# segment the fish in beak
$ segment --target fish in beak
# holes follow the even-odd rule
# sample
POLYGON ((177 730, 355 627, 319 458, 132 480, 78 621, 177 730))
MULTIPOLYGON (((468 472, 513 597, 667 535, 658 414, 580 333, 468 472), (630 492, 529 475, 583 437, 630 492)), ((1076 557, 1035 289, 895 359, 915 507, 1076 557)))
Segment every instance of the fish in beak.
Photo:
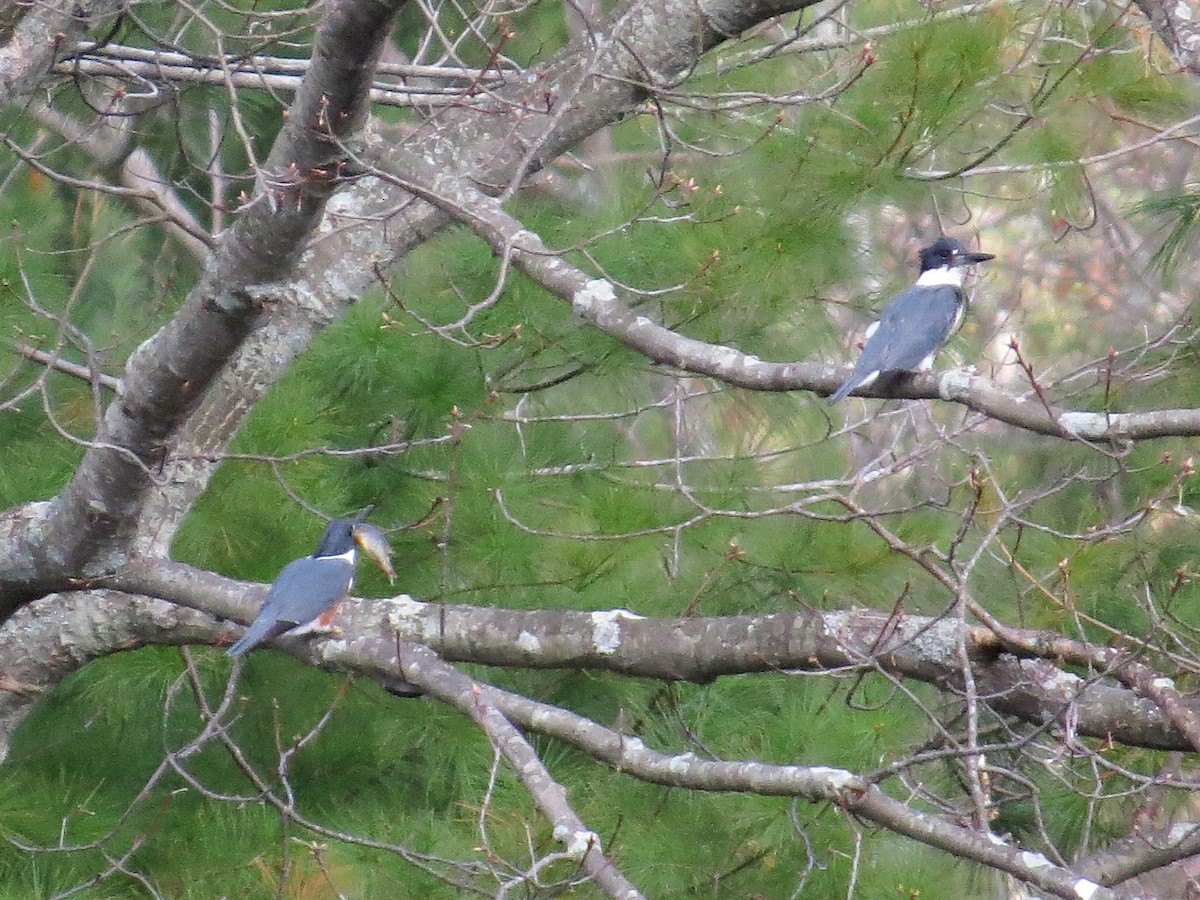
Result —
POLYGON ((391 561, 391 548, 386 535, 383 531, 374 525, 360 522, 353 527, 352 533, 354 541, 366 554, 372 558, 389 580, 394 585, 395 571, 391 561))

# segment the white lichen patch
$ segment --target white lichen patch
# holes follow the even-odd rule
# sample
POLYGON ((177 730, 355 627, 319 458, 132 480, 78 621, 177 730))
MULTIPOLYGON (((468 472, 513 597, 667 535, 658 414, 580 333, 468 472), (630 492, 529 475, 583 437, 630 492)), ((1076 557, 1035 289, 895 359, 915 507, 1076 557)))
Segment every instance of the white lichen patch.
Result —
POLYGON ((1052 868, 1053 864, 1041 853, 1029 851, 1022 851, 1020 855, 1021 862, 1028 867, 1033 869, 1044 868, 1052 868))
POLYGON ((517 641, 517 645, 523 652, 530 653, 535 653, 539 652, 541 648, 540 641, 536 636, 526 630, 522 630, 519 635, 517 641))
POLYGON ((616 619, 601 620, 597 621, 597 614, 593 614, 593 644, 598 652, 604 655, 613 655, 620 646, 620 626, 616 619))
POLYGON ((1072 695, 1078 692, 1083 683, 1083 679, 1071 673, 1058 671, 1047 674, 1043 674, 1044 665, 1041 660, 1021 660, 1019 665, 1030 672, 1031 676, 1041 680, 1046 687, 1057 692, 1068 693, 1072 695))
POLYGON ((970 393, 970 386, 973 373, 969 370, 959 369, 951 369, 944 373, 938 381, 938 394, 941 399, 950 400, 966 399, 970 393))
POLYGON ((579 314, 587 314, 593 312, 598 307, 614 304, 617 299, 612 285, 609 281, 602 279, 592 279, 586 283, 584 287, 575 293, 572 299, 572 306, 579 314))
POLYGON ((1184 822, 1173 825, 1168 834, 1168 845, 1176 845, 1187 839, 1191 838, 1196 834, 1197 826, 1195 823, 1184 822))
POLYGON ((689 770, 696 757, 694 753, 688 752, 681 755, 673 756, 669 761, 667 765, 668 771, 675 775, 681 775, 686 774, 689 770))
POLYGON ((598 851, 601 847, 599 837, 595 832, 583 829, 572 829, 560 824, 554 827, 553 838, 564 846, 567 854, 577 860, 582 860, 588 851, 594 846, 598 851))
POLYGON ((426 603, 413 599, 410 595, 402 594, 393 598, 374 602, 387 604, 387 622, 394 630, 407 632, 413 630, 415 621, 422 617, 427 607, 426 603))
POLYGON ((609 610, 592 612, 591 616, 593 627, 593 645, 598 652, 604 655, 612 655, 619 649, 621 640, 620 623, 621 619, 634 620, 643 618, 624 609, 609 610))
POLYGON ((1087 879, 1081 878, 1074 882, 1073 887, 1074 893, 1082 900, 1089 900, 1099 889, 1100 885, 1087 879))
POLYGON ((745 358, 741 352, 733 348, 722 345, 715 345, 709 349, 716 370, 722 373, 734 371, 741 366, 745 358))
POLYGON ((354 191, 338 191, 326 201, 326 217, 322 220, 319 231, 331 231, 334 226, 329 217, 343 215, 360 215, 362 211, 362 200, 354 191))
POLYGON ((384 601, 375 601, 378 602, 385 602, 390 605, 395 613, 399 615, 404 614, 409 615, 418 614, 424 611, 428 604, 422 601, 417 600, 410 595, 406 594, 399 594, 384 601))
POLYGON ((1096 413, 1076 412, 1065 412, 1059 416, 1058 423, 1063 430, 1072 435, 1098 437, 1107 430, 1107 421, 1105 416, 1096 413))
MULTIPOLYGON (((324 661, 328 662, 333 661, 346 654, 349 649, 349 643, 340 632, 336 635, 328 637, 312 645, 310 649, 313 654, 324 661)), ((294 629, 288 634, 296 634, 303 633, 294 629)))
POLYGON ((815 777, 824 781, 835 790, 843 790, 855 782, 855 777, 852 772, 845 770, 828 767, 811 767, 808 771, 815 777))

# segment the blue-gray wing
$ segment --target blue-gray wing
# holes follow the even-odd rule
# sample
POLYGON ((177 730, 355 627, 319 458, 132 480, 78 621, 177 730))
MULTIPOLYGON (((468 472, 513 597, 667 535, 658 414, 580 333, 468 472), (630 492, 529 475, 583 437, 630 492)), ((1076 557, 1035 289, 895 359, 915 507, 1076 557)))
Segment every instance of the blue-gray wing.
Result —
POLYGON ((835 404, 856 388, 887 372, 915 370, 946 343, 960 322, 963 298, 961 291, 952 285, 933 288, 910 289, 897 296, 883 310, 877 327, 869 339, 851 375, 828 400, 835 404))
POLYGON ((355 565, 348 560, 337 558, 318 559, 306 557, 287 564, 271 587, 258 616, 240 639, 226 651, 233 656, 242 655, 263 641, 275 637, 296 626, 313 620, 329 607, 345 597, 352 585, 355 565))

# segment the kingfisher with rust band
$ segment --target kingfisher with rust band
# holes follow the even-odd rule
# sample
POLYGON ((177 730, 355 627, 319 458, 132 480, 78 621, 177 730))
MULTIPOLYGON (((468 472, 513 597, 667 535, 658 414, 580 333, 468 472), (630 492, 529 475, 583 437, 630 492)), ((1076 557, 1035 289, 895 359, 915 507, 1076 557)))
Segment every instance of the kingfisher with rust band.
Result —
POLYGON ((395 576, 386 535, 381 530, 363 521, 372 510, 372 506, 347 519, 336 519, 330 522, 313 554, 287 563, 271 586, 259 614, 240 639, 226 650, 229 655, 239 657, 263 642, 315 621, 320 628, 328 629, 337 606, 348 594, 353 587, 358 549, 363 549, 379 566, 393 584, 395 576))

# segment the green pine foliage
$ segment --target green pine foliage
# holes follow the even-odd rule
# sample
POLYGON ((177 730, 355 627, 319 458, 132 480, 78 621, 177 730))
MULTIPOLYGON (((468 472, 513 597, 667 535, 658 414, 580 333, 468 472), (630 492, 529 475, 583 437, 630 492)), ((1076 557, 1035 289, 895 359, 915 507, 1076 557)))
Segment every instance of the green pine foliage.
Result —
MULTIPOLYGON (((951 605, 945 591, 856 523, 837 527, 799 515, 756 515, 780 499, 771 486, 847 476, 855 469, 847 435, 831 439, 828 407, 808 396, 757 396, 712 385, 684 404, 691 433, 679 440, 668 399, 677 384, 646 361, 578 320, 566 305, 512 272, 499 290, 494 255, 466 231, 452 230, 410 256, 402 274, 318 338, 256 410, 173 545, 173 558, 239 578, 269 582, 288 560, 311 552, 323 523, 290 502, 283 485, 329 515, 376 504, 373 522, 418 526, 393 533, 400 589, 422 599, 524 609, 629 609, 642 616, 702 616, 863 607, 936 615, 951 605), (710 458, 683 467, 703 503, 732 513, 672 533, 698 511, 673 488, 672 466, 633 467, 640 459, 670 460, 678 446, 710 458), (497 289, 499 301, 458 330, 452 324, 497 289), (619 410, 623 420, 558 420, 619 410), (389 448, 355 456, 306 452, 366 448, 389 448), (457 344, 430 332, 423 321, 452 330, 457 344), (537 421, 518 429, 505 416, 515 411, 537 421)), ((1117 24, 1054 9, 1046 27, 1104 50, 1083 60, 1067 41, 1039 44, 1038 79, 1011 65, 1033 12, 1017 8, 953 20, 927 21, 880 36, 853 84, 835 99, 677 116, 669 172, 636 164, 608 169, 602 199, 591 207, 522 195, 512 211, 571 260, 647 292, 686 282, 684 291, 637 298, 640 312, 690 335, 777 360, 848 358, 838 303, 867 315, 878 299, 864 278, 907 280, 862 247, 856 223, 958 207, 960 185, 913 177, 989 159, 1044 167, 991 184, 997 196, 1032 196, 1044 216, 1082 220, 1087 177, 1072 161, 1110 146, 1095 134, 1092 102, 1150 114, 1180 106, 1183 89, 1123 49, 1131 39, 1117 24), (1008 137, 989 105, 1004 104, 1031 122, 1008 137)), ((350 845, 281 821, 217 742, 180 761, 208 791, 243 797, 237 804, 205 796, 176 772, 165 772, 149 798, 137 798, 166 752, 187 746, 202 728, 179 648, 124 653, 92 664, 43 699, 15 736, 0 797, 0 896, 47 896, 84 882, 147 834, 128 862, 170 897, 331 896, 453 898, 460 892, 386 850, 350 845), (88 849, 29 854, 21 846, 60 843, 88 849)), ((1025 497, 1061 474, 1083 470, 1124 492, 1119 501, 1081 481, 1030 506, 1046 530, 1006 528, 999 538, 1020 568, 998 553, 979 562, 980 601, 1005 620, 1108 638, 1106 627, 1144 634, 1153 622, 1129 597, 1148 582, 1184 624, 1196 626, 1190 526, 1167 512, 1177 497, 1162 445, 1136 449, 1121 463, 1080 447, 1001 433, 966 435, 921 473, 933 486, 901 483, 869 498, 907 512, 883 521, 909 543, 970 555, 983 537, 1000 496, 1025 497), (1130 536, 1092 542, 1069 538, 1141 505, 1165 504, 1130 536), (963 522, 974 499, 975 450, 989 455, 975 521, 963 522), (1079 598, 1072 609, 1049 601, 1045 587, 1079 598)), ((494 853, 522 866, 556 845, 514 774, 502 767, 491 786, 492 750, 469 720, 428 700, 399 701, 367 683, 318 672, 266 649, 245 661, 230 732, 262 779, 278 785, 279 755, 335 708, 319 734, 291 757, 287 774, 302 813, 321 825, 474 865, 488 861, 478 826, 482 815, 494 853)), ((853 869, 864 896, 957 898, 988 893, 977 871, 906 842, 864 831, 861 857, 842 812, 789 799, 708 794, 639 783, 547 738, 534 738, 547 765, 629 877, 652 897, 738 897, 844 896, 853 869)), ((903 696, 876 675, 834 681, 803 675, 734 676, 703 685, 668 685, 589 672, 503 672, 467 667, 475 676, 631 729, 658 751, 878 771, 931 739, 924 712, 946 699, 922 686, 903 696)), ((52 347, 57 329, 22 305, 26 280, 40 303, 90 332, 109 373, 171 312, 197 274, 165 238, 148 229, 124 230, 134 217, 114 200, 80 202, 43 179, 20 176, 0 194, 0 216, 21 222, 0 246, 0 323, 13 338, 52 347), (88 272, 77 248, 96 245, 88 272)), ((59 438, 34 399, 0 417, 0 503, 51 497, 82 453, 59 438)), ((1062 851, 1121 832, 1125 807, 1094 823, 1083 799, 1047 773, 1001 799, 993 827, 1037 846, 1044 827, 1062 851), (1052 821, 1037 823, 1027 792, 1035 788, 1052 821)), ((205 192, 192 163, 207 156, 207 109, 231 121, 228 95, 199 87, 181 98, 182 120, 163 115, 146 126, 170 177, 205 192)), ((820 92, 828 58, 783 54, 757 69, 701 70, 687 90, 820 92)), ((568 39, 559 11, 519 14, 504 51, 528 63, 547 57, 568 39)), ((93 422, 90 388, 54 375, 47 394, 60 422, 86 438, 93 422)), ((1030 302, 1025 334, 1043 357, 1069 349, 1059 308, 1030 302)), ((263 158, 279 120, 279 101, 243 91, 237 109, 263 158)), ((660 127, 648 113, 613 128, 614 149, 656 158, 660 127)), ((209 704, 218 701, 230 670, 220 650, 191 648, 209 704)), ((851 11, 857 29, 926 14, 917 3, 863 4, 851 11)), ((911 774, 931 791, 955 792, 956 767, 934 763, 911 774)), ((1135 386, 1128 395, 1085 395, 1077 407, 1130 408, 1146 399, 1135 386)), ((118 875, 77 895, 92 898, 137 894, 134 880, 118 875)), ((1149 774, 1162 755, 1111 749, 1116 764, 1149 774)), ((400 45, 411 51, 425 22, 414 6, 402 11, 400 45)), ((218 149, 229 172, 247 171, 243 150, 233 139, 218 149)), ((151 8, 130 43, 167 24, 167 9, 151 8)), ((363 566, 356 591, 381 596, 390 588, 363 566)), ((1178 201, 1160 208, 1191 226, 1196 205, 1178 201)), ((235 28, 235 11, 219 8, 216 24, 235 28)), ((1187 398, 1197 394, 1185 371, 1175 382, 1187 398)), ((973 358, 984 337, 959 337, 973 358)), ((831 517, 846 511, 829 502, 812 510, 831 517)))

